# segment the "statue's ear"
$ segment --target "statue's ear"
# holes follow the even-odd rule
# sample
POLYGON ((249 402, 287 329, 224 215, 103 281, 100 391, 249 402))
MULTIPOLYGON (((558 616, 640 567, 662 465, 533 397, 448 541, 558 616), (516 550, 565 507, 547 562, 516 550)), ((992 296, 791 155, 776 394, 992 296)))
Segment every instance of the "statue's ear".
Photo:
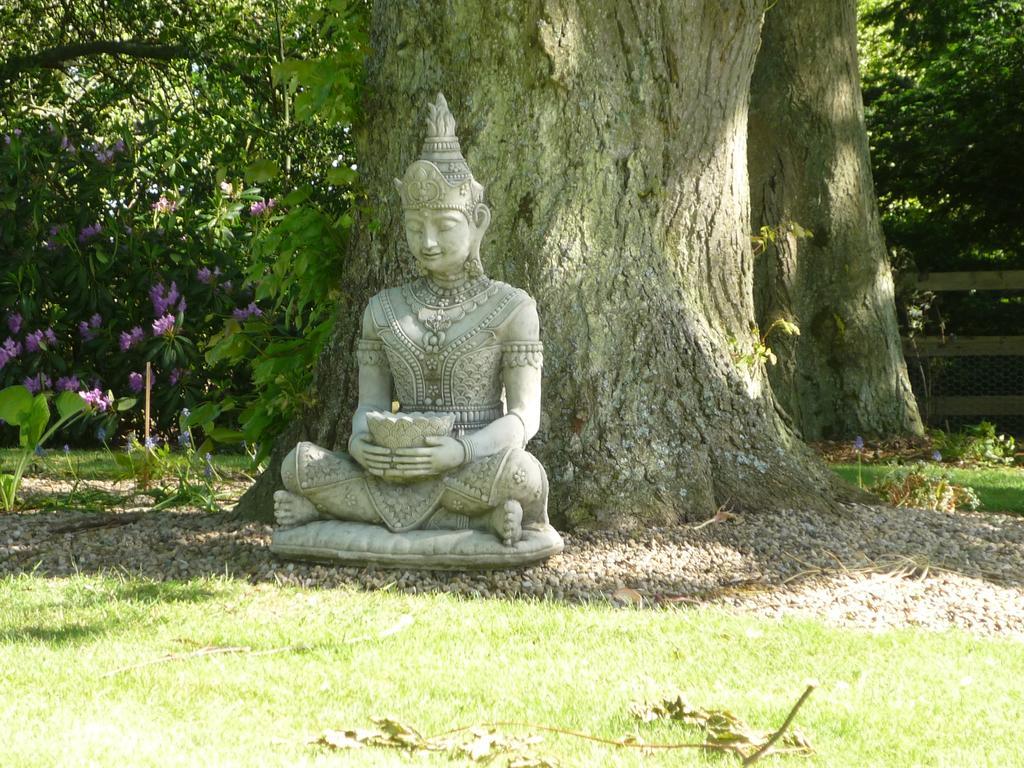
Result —
POLYGON ((473 214, 473 222, 475 227, 482 233, 487 229, 491 221, 491 213, 488 206, 482 203, 476 205, 473 214))

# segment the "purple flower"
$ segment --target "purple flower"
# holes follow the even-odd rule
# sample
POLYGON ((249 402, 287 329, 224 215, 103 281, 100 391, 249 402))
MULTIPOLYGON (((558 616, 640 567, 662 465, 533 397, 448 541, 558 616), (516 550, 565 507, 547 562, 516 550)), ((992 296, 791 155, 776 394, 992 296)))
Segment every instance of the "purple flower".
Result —
POLYGON ((166 314, 154 321, 152 327, 154 336, 170 335, 174 332, 175 320, 174 316, 170 314, 166 314))
POLYGON ((159 439, 153 436, 145 438, 144 447, 147 449, 155 449, 159 444, 159 439))
POLYGON ((14 128, 12 132, 14 136, 19 136, 19 138, 22 134, 22 130, 19 128, 14 128))
POLYGON ((128 381, 129 388, 134 394, 142 391, 144 385, 142 373, 132 372, 129 374, 128 381))
POLYGON ((15 312, 7 316, 7 324, 12 334, 17 334, 22 327, 23 319, 20 313, 15 312))
MULTIPOLYGON (((93 388, 92 390, 82 391, 78 393, 90 407, 94 407, 100 411, 106 411, 113 401, 112 397, 105 395, 97 388, 93 388)), ((100 437, 101 442, 106 436, 106 432, 103 430, 103 437, 100 437)))
POLYGON ((11 142, 11 136, 8 134, 4 134, 4 142, 9 145, 11 142))
POLYGON ((90 318, 89 323, 90 327, 96 329, 100 327, 102 323, 102 316, 98 313, 96 313, 90 318))
POLYGON ((230 293, 233 289, 233 285, 232 281, 228 280, 223 283, 222 286, 225 291, 230 293))
POLYGON ((937 450, 932 452, 932 460, 936 462, 941 462, 943 458, 941 452, 937 450))
POLYGON ((77 238, 79 243, 84 243, 101 232, 103 228, 101 223, 97 222, 97 223, 87 226, 80 231, 77 238))
POLYGON ((44 243, 44 247, 48 250, 52 251, 61 246, 57 239, 58 234, 60 233, 61 227, 58 225, 52 225, 49 230, 49 238, 44 243))
POLYGON ((22 384, 30 393, 35 394, 41 391, 50 389, 52 382, 49 376, 40 373, 33 377, 27 377, 23 380, 22 384))
POLYGON ((182 369, 178 368, 173 368, 170 372, 168 377, 169 381, 172 386, 177 385, 181 378, 184 373, 182 369))
POLYGON ((16 358, 22 353, 23 349, 22 344, 9 336, 5 341, 2 348, 9 358, 16 358))
POLYGON ((57 343, 57 339, 52 327, 48 327, 44 333, 44 336, 46 340, 50 345, 55 346, 57 343))
POLYGON ((184 312, 186 305, 184 299, 179 292, 175 282, 172 281, 170 288, 166 289, 162 282, 155 285, 150 288, 149 294, 153 307, 154 313, 154 317, 160 317, 175 309, 175 304, 180 303, 177 308, 179 312, 184 312))
POLYGON ((59 377, 56 383, 55 391, 77 391, 81 385, 77 376, 72 375, 68 377, 59 377))
POLYGON ((0 370, 2 370, 10 359, 10 357, 4 348, 0 348, 0 370))
POLYGON ((264 202, 262 200, 254 202, 250 207, 250 215, 254 217, 260 216, 273 210, 276 205, 276 199, 272 198, 264 202))
POLYGON ((96 437, 99 442, 105 442, 107 437, 107 432, 105 428, 99 427, 96 431, 96 437))
POLYGON ((191 445, 191 437, 190 432, 186 431, 179 434, 178 442, 181 447, 186 448, 191 445))
POLYGON ((157 213, 170 213, 176 210, 178 206, 177 201, 169 199, 162 193, 160 197, 152 206, 157 213))
POLYGON ((142 342, 144 338, 144 332, 141 326, 135 326, 128 332, 121 332, 119 344, 121 351, 127 351, 132 347, 142 342))
POLYGON ((78 323, 78 328, 80 335, 84 341, 90 341, 95 338, 95 334, 86 321, 82 321, 78 323))
POLYGON ((204 474, 207 479, 211 479, 213 475, 213 467, 211 458, 211 454, 207 452, 204 457, 204 474))
POLYGON ((199 281, 205 284, 211 284, 213 281, 213 274, 210 269, 204 266, 198 269, 196 276, 199 281))
POLYGON ((37 330, 28 334, 25 339, 26 348, 28 352, 35 352, 39 351, 41 342, 43 341, 44 333, 42 330, 37 330))
POLYGON ((75 153, 77 150, 73 143, 69 140, 67 136, 63 136, 60 145, 61 149, 70 153, 75 153))
POLYGON ((69 445, 68 444, 64 444, 63 449, 64 454, 67 455, 69 454, 71 450, 69 445))
POLYGON ((863 437, 858 435, 853 442, 853 447, 855 451, 859 452, 863 450, 865 446, 865 443, 863 437))
POLYGON ((236 308, 232 313, 235 318, 240 321, 244 321, 251 317, 255 316, 258 317, 263 315, 262 310, 253 301, 246 308, 236 308))
POLYGON ((113 146, 114 151, 119 152, 123 152, 125 148, 125 143, 123 139, 119 138, 113 146))

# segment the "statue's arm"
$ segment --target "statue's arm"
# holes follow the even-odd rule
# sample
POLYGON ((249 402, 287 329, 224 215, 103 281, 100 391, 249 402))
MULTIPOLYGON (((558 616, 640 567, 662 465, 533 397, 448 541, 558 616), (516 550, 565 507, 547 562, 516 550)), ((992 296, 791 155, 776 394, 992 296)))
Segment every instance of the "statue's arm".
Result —
POLYGON ((358 380, 359 392, 358 405, 352 419, 352 436, 368 433, 366 414, 371 411, 379 411, 390 412, 392 399, 392 378, 382 342, 373 319, 371 302, 363 313, 361 338, 357 344, 357 356, 359 372, 358 380))
POLYGON ((539 321, 535 302, 529 298, 501 329, 500 338, 503 350, 502 373, 506 399, 506 414, 472 435, 462 439, 467 445, 467 453, 473 459, 491 455, 507 448, 524 447, 539 429, 541 409, 542 346, 539 340, 539 321))

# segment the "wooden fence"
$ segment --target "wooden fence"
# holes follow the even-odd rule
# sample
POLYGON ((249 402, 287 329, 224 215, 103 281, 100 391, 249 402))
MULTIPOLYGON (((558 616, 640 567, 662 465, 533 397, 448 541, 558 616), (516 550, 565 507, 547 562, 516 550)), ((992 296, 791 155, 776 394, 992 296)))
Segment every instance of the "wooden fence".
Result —
MULTIPOLYGON (((919 358, 986 356, 984 357, 1009 357, 1024 356, 1024 335, 988 336, 964 336, 947 335, 903 338, 903 352, 908 361, 919 358)), ((948 416, 1024 416, 1024 381, 1020 381, 1020 394, 991 396, 925 396, 919 398, 922 414, 929 418, 948 416)), ((1024 290, 1024 270, 992 271, 920 273, 913 282, 914 289, 925 291, 1006 290, 1024 290)))

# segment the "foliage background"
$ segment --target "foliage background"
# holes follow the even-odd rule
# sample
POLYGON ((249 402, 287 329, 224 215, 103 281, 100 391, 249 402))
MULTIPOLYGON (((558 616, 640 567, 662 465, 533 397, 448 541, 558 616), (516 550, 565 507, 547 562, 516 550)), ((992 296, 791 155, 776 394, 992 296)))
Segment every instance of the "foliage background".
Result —
MULTIPOLYGON (((313 403, 311 375, 318 351, 332 329, 337 279, 357 197, 355 159, 347 133, 357 108, 368 13, 366 0, 223 0, 192 3, 13 0, 0 5, 0 339, 22 347, 18 356, 0 356, 0 387, 43 376, 128 393, 130 376, 151 360, 156 371, 155 414, 160 429, 170 430, 183 406, 201 412, 197 423, 259 444, 263 453, 291 416, 313 403), (173 284, 180 295, 172 308, 174 332, 154 334, 153 286, 173 284), (142 330, 143 339, 122 351, 121 333, 142 330)), ((1020 215, 1024 122, 1024 8, 1021 0, 861 0, 861 59, 875 178, 894 261, 903 271, 1024 267, 1024 218, 1020 215)), ((930 303, 925 321, 965 333, 1001 333, 1024 325, 1024 302, 1018 294, 988 295, 943 295, 930 303)), ((75 444, 94 441, 94 426, 79 425, 67 438, 75 444)), ((137 414, 107 430, 138 427, 137 414)), ((11 443, 14 431, 0 427, 0 442, 11 443)))
POLYGON ((155 416, 161 429, 176 423, 179 409, 207 406, 199 423, 231 422, 264 448, 290 415, 307 403, 312 363, 331 325, 333 288, 351 217, 355 161, 348 139, 365 47, 365 5, 282 0, 270 4, 239 0, 170 4, 150 1, 110 4, 96 0, 68 3, 17 0, 0 8, 0 250, 5 258, 0 277, 0 336, 23 348, 0 369, 0 387, 43 375, 55 386, 62 376, 123 393, 148 359, 155 368, 155 416), (165 297, 173 282, 181 297, 166 311, 174 316, 174 331, 158 333, 152 323, 161 316, 149 293, 160 284, 165 297), (120 335, 139 327, 144 339, 123 350, 120 335), (48 329, 53 332, 37 346, 27 336, 48 329), (144 55, 125 55, 126 42, 144 50, 144 55))
MULTIPOLYGON (((897 267, 907 271, 947 271, 997 269, 1024 269, 1024 218, 1021 214, 1021 175, 1024 163, 1024 4, 1018 0, 861 0, 861 54, 865 103, 875 178, 886 235, 897 267)), ((931 303, 927 319, 934 330, 939 324, 962 335, 999 335, 1024 325, 1024 301, 1020 295, 958 294, 939 295, 931 303)))

